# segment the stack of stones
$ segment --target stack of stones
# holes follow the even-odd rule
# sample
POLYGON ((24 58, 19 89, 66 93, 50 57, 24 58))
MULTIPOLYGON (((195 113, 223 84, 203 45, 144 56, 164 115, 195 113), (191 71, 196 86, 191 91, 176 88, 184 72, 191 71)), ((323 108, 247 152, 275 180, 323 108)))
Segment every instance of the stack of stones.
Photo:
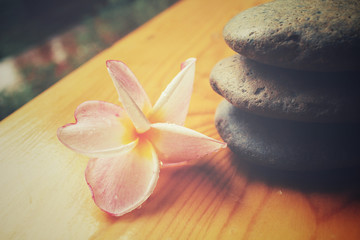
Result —
POLYGON ((360 0, 277 0, 241 12, 227 23, 223 32, 226 43, 238 54, 222 60, 216 64, 211 73, 210 80, 213 89, 227 100, 222 102, 218 107, 215 118, 217 130, 230 149, 242 159, 261 165, 286 170, 317 170, 360 166, 360 0))

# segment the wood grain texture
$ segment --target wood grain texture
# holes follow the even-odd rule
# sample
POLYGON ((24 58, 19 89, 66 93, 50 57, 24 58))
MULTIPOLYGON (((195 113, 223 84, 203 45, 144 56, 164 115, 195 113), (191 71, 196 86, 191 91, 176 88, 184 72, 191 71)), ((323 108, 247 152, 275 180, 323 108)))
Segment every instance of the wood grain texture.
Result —
POLYGON ((56 132, 58 127, 73 121, 73 112, 80 103, 87 100, 101 100, 117 103, 117 96, 105 66, 106 59, 118 59, 126 62, 139 78, 153 103, 167 84, 179 70, 179 63, 190 57, 198 58, 194 91, 190 106, 190 112, 185 125, 219 140, 214 124, 214 112, 221 98, 211 90, 208 79, 211 69, 219 60, 233 54, 222 38, 222 29, 228 20, 242 10, 261 3, 261 1, 182 0, 82 66, 0 123, 0 187, 0 239, 349 239, 360 239, 359 169, 307 174, 298 174, 274 171, 249 165, 242 159, 238 159, 227 149, 203 158, 200 162, 181 168, 161 170, 158 184, 152 196, 140 208, 122 217, 117 218, 108 216, 96 207, 84 178, 84 172, 88 159, 71 151, 57 141, 56 132))

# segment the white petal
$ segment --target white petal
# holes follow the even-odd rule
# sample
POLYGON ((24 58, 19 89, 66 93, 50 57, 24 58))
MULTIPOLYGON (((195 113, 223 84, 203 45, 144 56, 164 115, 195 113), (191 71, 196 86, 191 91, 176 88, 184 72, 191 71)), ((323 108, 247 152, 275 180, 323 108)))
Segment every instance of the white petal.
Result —
POLYGON ((117 90, 122 87, 129 94, 140 109, 144 112, 151 109, 151 104, 149 99, 145 91, 134 74, 126 64, 120 61, 114 60, 108 60, 106 63, 108 71, 111 76, 115 86, 117 90))
POLYGON ((174 78, 163 92, 156 103, 153 109, 152 115, 150 117, 151 122, 163 122, 174 123, 179 125, 183 125, 185 121, 189 106, 191 96, 193 88, 193 84, 195 75, 195 66, 196 58, 190 58, 183 63, 181 67, 182 69, 174 78))
POLYGON ((76 123, 66 125, 58 129, 57 136, 62 143, 73 150, 91 157, 97 157, 106 156, 123 151, 127 151, 136 146, 137 140, 135 129, 125 111, 120 107, 110 103, 99 101, 87 101, 78 106, 75 112, 76 123))
POLYGON ((151 142, 155 148, 159 158, 163 163, 164 165, 179 164, 192 160, 197 159, 227 146, 226 144, 217 140, 195 131, 179 125, 164 123, 151 124, 151 129, 146 134, 147 137, 151 142))
POLYGON ((144 132, 150 128, 150 124, 141 109, 151 108, 150 103, 146 94, 141 86, 133 74, 127 66, 123 63, 119 61, 112 61, 108 60, 107 65, 108 71, 110 75, 117 90, 119 96, 119 100, 123 105, 138 132, 140 133, 144 132))
POLYGON ((138 146, 129 152, 118 155, 112 157, 96 159, 91 159, 87 167, 85 175, 87 182, 92 191, 94 202, 104 211, 115 216, 120 216, 137 208, 151 195, 156 185, 159 174, 159 163, 155 152, 149 142, 140 142, 138 146))

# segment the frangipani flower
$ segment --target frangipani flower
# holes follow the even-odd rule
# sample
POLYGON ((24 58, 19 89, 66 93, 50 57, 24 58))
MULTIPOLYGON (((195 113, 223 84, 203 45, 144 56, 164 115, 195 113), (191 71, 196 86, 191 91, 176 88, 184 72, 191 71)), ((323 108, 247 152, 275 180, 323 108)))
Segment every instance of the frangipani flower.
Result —
POLYGON ((167 87, 153 107, 152 106, 147 95, 135 76, 125 64, 119 61, 108 60, 106 64, 111 77, 116 88, 123 108, 114 104, 100 101, 87 101, 78 106, 75 112, 76 123, 68 124, 58 129, 58 138, 65 145, 75 151, 91 157, 85 172, 86 180, 92 192, 94 201, 98 207, 112 215, 120 216, 137 208, 150 196, 156 186, 161 165, 165 166, 180 165, 226 147, 225 143, 215 140, 200 133, 182 126, 186 117, 189 105, 195 73, 195 59, 191 58, 185 61, 181 66, 181 70, 167 87))

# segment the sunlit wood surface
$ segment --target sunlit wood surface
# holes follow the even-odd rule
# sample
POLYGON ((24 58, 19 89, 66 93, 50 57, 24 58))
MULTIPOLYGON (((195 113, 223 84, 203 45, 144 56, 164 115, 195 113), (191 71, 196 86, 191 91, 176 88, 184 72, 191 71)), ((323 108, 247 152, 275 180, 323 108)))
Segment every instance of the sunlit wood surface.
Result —
POLYGON ((71 151, 57 141, 56 132, 58 127, 73 121, 73 112, 80 103, 87 100, 101 100, 117 103, 117 95, 104 65, 107 59, 119 59, 127 63, 139 78, 153 103, 166 85, 179 70, 179 63, 190 57, 198 58, 195 85, 186 126, 220 140, 213 123, 215 109, 222 99, 210 89, 208 78, 210 71, 217 61, 233 54, 222 39, 222 29, 229 19, 242 10, 261 3, 261 1, 240 0, 228 1, 204 0, 183 0, 173 6, 85 64, 0 123, 0 136, 1 155, 0 170, 0 239, 293 239, 360 239, 360 225, 359 174, 357 169, 309 174, 282 173, 252 166, 237 158, 227 149, 204 158, 198 163, 183 168, 162 170, 155 192, 141 208, 120 218, 110 217, 95 206, 83 175, 88 159, 71 151))

